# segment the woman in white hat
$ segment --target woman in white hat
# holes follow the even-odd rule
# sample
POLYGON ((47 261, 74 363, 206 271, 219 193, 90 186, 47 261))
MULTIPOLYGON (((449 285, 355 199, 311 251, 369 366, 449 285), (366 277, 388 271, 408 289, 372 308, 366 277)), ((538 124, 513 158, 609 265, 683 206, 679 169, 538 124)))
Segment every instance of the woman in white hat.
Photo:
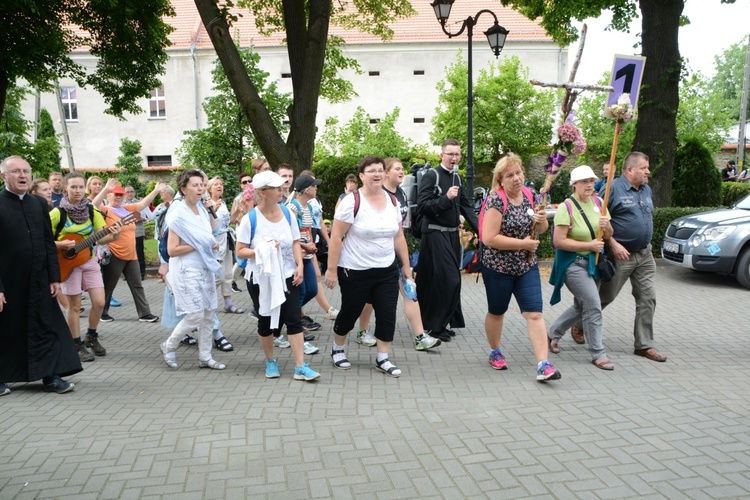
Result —
POLYGON ((570 184, 573 188, 573 195, 559 206, 554 219, 555 230, 553 240, 557 252, 549 282, 555 286, 551 302, 554 306, 560 299, 560 290, 563 283, 574 295, 574 304, 560 315, 550 328, 549 339, 549 347, 552 352, 559 352, 558 341, 575 324, 582 322, 586 341, 594 366, 604 370, 614 370, 614 365, 607 357, 602 341, 602 310, 598 290, 598 272, 596 266, 596 255, 604 248, 604 241, 595 238, 601 228, 605 240, 611 237, 613 232, 608 216, 602 216, 602 201, 594 193, 594 185, 597 179, 591 167, 583 165, 576 168, 571 172, 570 184))

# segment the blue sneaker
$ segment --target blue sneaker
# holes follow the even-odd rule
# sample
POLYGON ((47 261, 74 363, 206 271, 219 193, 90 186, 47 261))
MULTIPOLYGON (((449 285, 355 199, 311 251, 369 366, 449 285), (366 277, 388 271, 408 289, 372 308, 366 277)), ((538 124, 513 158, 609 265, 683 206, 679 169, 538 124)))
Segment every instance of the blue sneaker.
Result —
POLYGON ((123 304, 121 302, 116 299, 117 298, 112 297, 110 301, 110 307, 119 307, 123 304))
POLYGON ((266 360, 266 378, 279 378, 280 374, 277 361, 275 360, 266 360))
POLYGON ((545 360, 540 363, 537 372, 537 381, 557 380, 561 378, 561 374, 550 362, 545 360))
POLYGON ((297 380, 311 381, 319 378, 320 374, 311 369, 307 363, 305 363, 300 366, 295 368, 294 379, 297 380))

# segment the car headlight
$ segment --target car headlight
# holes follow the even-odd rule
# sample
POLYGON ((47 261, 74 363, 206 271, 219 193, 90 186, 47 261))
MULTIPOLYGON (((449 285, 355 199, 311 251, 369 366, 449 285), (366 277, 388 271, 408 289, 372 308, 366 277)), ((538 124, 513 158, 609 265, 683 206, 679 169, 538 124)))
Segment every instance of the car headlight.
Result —
POLYGON ((697 247, 705 241, 718 241, 728 237, 736 230, 737 226, 731 225, 726 226, 716 226, 700 231, 691 238, 689 242, 690 246, 697 247))

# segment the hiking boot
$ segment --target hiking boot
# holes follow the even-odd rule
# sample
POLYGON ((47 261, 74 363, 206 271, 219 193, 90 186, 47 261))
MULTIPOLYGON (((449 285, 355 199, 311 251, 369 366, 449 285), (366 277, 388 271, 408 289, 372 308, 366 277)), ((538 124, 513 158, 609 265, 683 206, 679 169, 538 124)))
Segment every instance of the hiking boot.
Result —
POLYGON ((76 346, 78 352, 79 358, 81 362, 91 362, 95 360, 95 356, 90 352, 87 349, 84 343, 77 343, 76 346))
POLYGON ((97 336, 86 334, 84 343, 85 347, 91 349, 91 350, 95 356, 105 356, 107 352, 105 348, 101 345, 97 336))

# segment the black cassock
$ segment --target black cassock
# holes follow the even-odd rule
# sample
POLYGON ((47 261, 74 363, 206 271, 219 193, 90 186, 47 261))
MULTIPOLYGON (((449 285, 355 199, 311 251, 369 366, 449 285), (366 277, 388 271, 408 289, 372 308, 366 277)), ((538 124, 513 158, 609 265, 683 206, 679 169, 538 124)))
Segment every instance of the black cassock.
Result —
POLYGON ((0 383, 35 381, 52 375, 67 376, 81 371, 82 367, 69 329, 57 301, 50 293, 50 282, 60 282, 60 273, 46 200, 34 195, 25 195, 23 199, 3 188, 0 192, 0 233, 2 237, 0 244, 0 292, 4 293, 6 301, 0 314, 0 383))
POLYGON ((422 236, 416 276, 417 292, 424 329, 435 332, 444 331, 449 323, 452 328, 463 328, 465 323, 461 308, 461 248, 457 228, 460 223, 460 215, 464 216, 469 225, 476 231, 478 222, 472 206, 464 191, 459 177, 439 165, 431 172, 425 173, 420 186, 418 198, 419 211, 423 214, 422 225, 422 236), (450 201, 445 194, 454 185, 461 186, 457 197, 450 201), (451 232, 437 229, 430 229, 429 225, 446 229, 452 228, 451 232))

